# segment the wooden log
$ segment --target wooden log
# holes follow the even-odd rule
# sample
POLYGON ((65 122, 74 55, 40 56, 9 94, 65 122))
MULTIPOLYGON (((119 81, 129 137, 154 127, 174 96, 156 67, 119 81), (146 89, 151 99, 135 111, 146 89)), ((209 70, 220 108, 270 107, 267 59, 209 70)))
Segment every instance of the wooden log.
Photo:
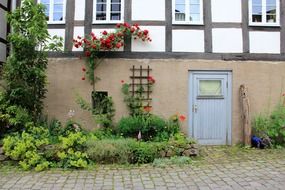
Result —
POLYGON ((252 131, 251 127, 250 110, 250 105, 248 95, 248 90, 244 84, 243 83, 240 87, 240 94, 241 112, 243 132, 243 138, 244 144, 250 146, 251 144, 251 135, 252 131))

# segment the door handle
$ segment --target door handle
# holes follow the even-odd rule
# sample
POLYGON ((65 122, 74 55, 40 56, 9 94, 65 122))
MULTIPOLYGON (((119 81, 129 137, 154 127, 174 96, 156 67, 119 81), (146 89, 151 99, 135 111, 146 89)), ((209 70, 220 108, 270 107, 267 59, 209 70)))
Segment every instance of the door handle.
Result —
POLYGON ((193 105, 192 108, 192 112, 197 113, 197 108, 198 110, 197 105, 193 105))

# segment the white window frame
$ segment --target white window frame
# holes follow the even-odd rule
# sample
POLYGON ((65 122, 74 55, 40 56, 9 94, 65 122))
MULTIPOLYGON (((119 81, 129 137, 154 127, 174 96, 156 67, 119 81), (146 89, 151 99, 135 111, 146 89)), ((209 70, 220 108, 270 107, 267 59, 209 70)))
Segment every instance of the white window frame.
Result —
POLYGON ((252 19, 252 0, 249 0, 249 25, 252 26, 280 26, 280 0, 276 0, 276 21, 277 22, 273 23, 266 22, 266 0, 262 0, 262 22, 253 22, 252 19))
MULTIPOLYGON (((50 5, 49 16, 49 20, 46 22, 49 24, 63 24, 65 23, 66 13, 66 0, 63 0, 63 20, 61 21, 53 21, 54 4, 54 0, 50 0, 50 5)), ((42 0, 38 0, 38 3, 41 3, 42 0)))
POLYGON ((176 0, 172 0, 172 24, 185 25, 203 25, 204 23, 203 17, 204 19, 203 12, 203 0, 200 0, 200 21, 192 21, 186 19, 189 19, 190 17, 190 0, 184 0, 185 2, 185 18, 186 20, 184 21, 176 21, 175 18, 175 10, 176 0))
POLYGON ((106 20, 96 20, 97 6, 97 0, 94 0, 93 3, 93 24, 110 24, 123 23, 124 21, 124 0, 121 0, 121 19, 119 20, 111 20, 110 16, 111 12, 111 0, 106 0, 106 20))

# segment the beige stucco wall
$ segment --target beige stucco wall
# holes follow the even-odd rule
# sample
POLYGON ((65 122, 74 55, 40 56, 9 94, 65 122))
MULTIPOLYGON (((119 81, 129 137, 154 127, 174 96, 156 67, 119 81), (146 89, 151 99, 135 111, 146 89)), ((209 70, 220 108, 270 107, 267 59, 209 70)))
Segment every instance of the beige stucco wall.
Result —
MULTIPOLYGON (((97 90, 108 91, 113 98, 115 104, 116 114, 116 121, 124 115, 127 115, 127 111, 121 92, 121 79, 130 82, 129 78, 131 74, 130 68, 134 65, 138 66, 141 65, 145 66, 149 65, 153 69, 152 74, 156 80, 153 95, 153 112, 166 118, 176 113, 187 115, 187 120, 191 114, 188 109, 188 84, 189 70, 231 70, 233 75, 232 98, 232 138, 233 144, 238 143, 242 138, 240 109, 239 102, 239 85, 246 84, 249 90, 250 103, 252 116, 256 115, 262 112, 267 112, 273 108, 281 98, 281 94, 285 91, 285 62, 246 61, 228 61, 206 60, 184 60, 170 59, 162 60, 142 59, 138 60, 134 59, 106 59, 104 63, 97 68, 96 75, 102 79, 97 84, 97 90)), ((48 75, 49 84, 47 97, 45 101, 46 111, 49 114, 50 118, 55 117, 63 121, 67 119, 67 114, 70 109, 75 110, 75 116, 79 122, 89 129, 93 129, 97 126, 92 121, 90 114, 86 111, 82 111, 75 101, 76 92, 90 101, 91 87, 87 81, 80 80, 84 75, 81 69, 84 65, 84 60, 65 58, 55 58, 49 60, 48 75)), ((188 133, 188 121, 184 121, 183 132, 188 133)))

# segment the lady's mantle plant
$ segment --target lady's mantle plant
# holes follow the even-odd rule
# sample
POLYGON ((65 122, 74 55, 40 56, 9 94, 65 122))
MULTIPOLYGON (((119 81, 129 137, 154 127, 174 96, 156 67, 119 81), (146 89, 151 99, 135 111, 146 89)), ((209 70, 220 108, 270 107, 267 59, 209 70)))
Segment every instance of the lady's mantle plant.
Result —
MULTIPOLYGON (((78 36, 76 40, 75 38, 73 41, 75 47, 78 48, 82 47, 84 49, 84 53, 88 61, 86 65, 87 69, 83 68, 82 70, 86 73, 93 87, 93 92, 95 92, 95 84, 97 79, 94 75, 94 71, 102 61, 99 55, 99 52, 106 51, 112 51, 117 50, 125 46, 124 39, 132 37, 134 40, 138 39, 142 41, 148 42, 152 41, 149 35, 149 31, 140 29, 138 24, 131 25, 127 23, 122 24, 117 24, 114 32, 103 31, 100 37, 96 36, 93 32, 85 37, 78 36)), ((85 80, 84 76, 81 80, 85 80)))

